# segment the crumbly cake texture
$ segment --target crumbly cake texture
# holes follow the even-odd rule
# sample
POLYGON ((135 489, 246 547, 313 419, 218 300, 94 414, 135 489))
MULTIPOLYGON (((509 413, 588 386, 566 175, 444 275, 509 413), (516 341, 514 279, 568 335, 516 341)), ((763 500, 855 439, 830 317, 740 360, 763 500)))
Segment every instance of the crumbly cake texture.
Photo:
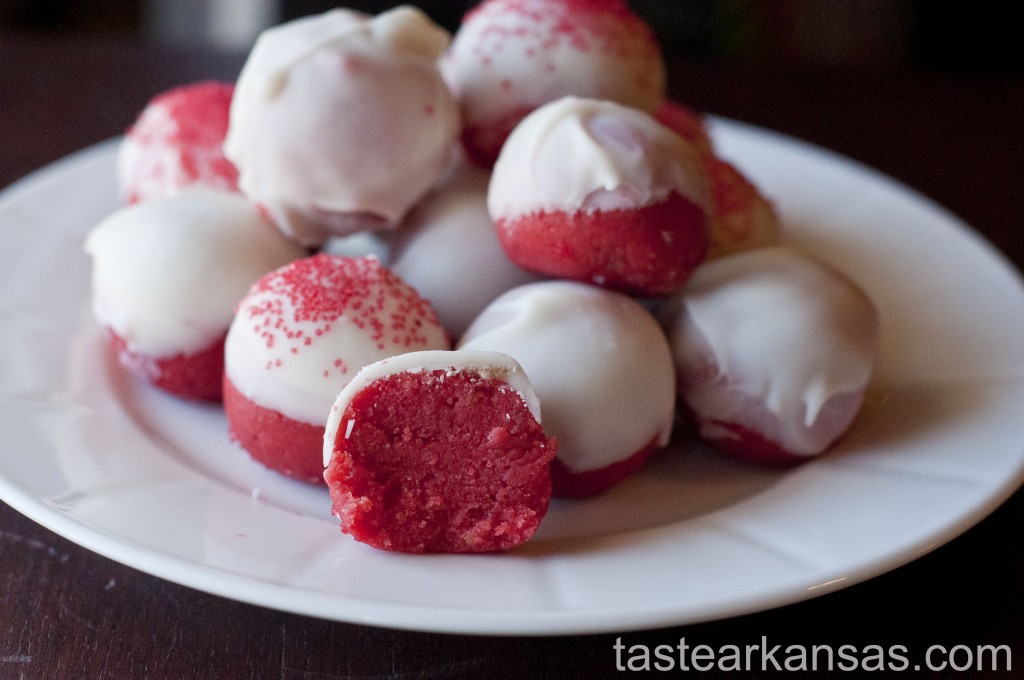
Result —
POLYGON ((509 258, 523 268, 546 275, 580 281, 630 294, 649 296, 663 296, 678 290, 707 255, 709 244, 704 212, 701 207, 673 192, 665 201, 640 208, 627 210, 559 212, 544 211, 512 218, 498 218, 495 222, 501 244, 509 258))
POLYGON ((323 429, 336 395, 362 367, 378 360, 406 352, 429 349, 448 349, 449 342, 430 304, 375 258, 318 254, 295 261, 259 279, 241 301, 226 342, 225 407, 232 438, 263 464, 284 474, 309 481, 322 481, 323 429))
POLYGON ((106 332, 109 342, 121 365, 137 377, 169 393, 189 400, 218 402, 222 399, 221 384, 224 362, 224 336, 220 338, 207 348, 193 353, 161 358, 156 358, 131 350, 124 338, 108 328, 106 332))
POLYGON ((601 468, 581 472, 574 471, 557 458, 553 461, 551 470, 553 495, 562 498, 585 498, 598 495, 610 489, 640 470, 660 447, 657 437, 654 437, 648 444, 630 456, 601 468))
POLYGON ((464 122, 462 141, 468 156, 480 166, 492 167, 506 138, 520 120, 539 106, 566 95, 600 97, 651 112, 655 110, 664 94, 665 71, 661 50, 651 29, 621 0, 486 0, 468 12, 440 66, 458 99, 464 122))
POLYGON ((380 549, 414 553, 446 552, 455 553, 505 551, 531 538, 547 511, 551 492, 550 466, 558 444, 547 436, 519 393, 501 379, 484 377, 473 370, 407 371, 385 376, 362 388, 348 403, 333 439, 333 454, 324 474, 342 530, 357 540, 380 549))
POLYGON ((118 177, 122 198, 130 203, 162 198, 194 184, 227 191, 237 191, 238 171, 225 156, 222 149, 228 126, 229 110, 234 90, 234 83, 215 81, 203 81, 162 92, 150 101, 127 132, 119 150, 118 177))
POLYGON ((229 419, 229 433, 232 440, 236 442, 255 460, 269 469, 294 479, 312 484, 323 484, 323 465, 319 454, 323 440, 323 427, 288 418, 277 411, 260 406, 244 396, 225 375, 222 390, 224 407, 229 419))

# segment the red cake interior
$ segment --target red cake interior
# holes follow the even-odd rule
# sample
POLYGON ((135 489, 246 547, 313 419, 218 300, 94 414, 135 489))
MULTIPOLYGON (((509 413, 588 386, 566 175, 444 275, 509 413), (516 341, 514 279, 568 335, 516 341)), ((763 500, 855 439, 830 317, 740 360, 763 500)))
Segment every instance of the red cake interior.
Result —
POLYGON ((325 475, 342 529, 360 541, 379 548, 407 552, 482 552, 508 549, 530 538, 546 513, 551 493, 550 463, 555 454, 555 441, 548 439, 519 394, 502 380, 485 379, 472 372, 404 372, 374 381, 353 398, 344 413, 334 444, 334 455, 325 475))
POLYGON ((563 212, 538 212, 510 220, 497 219, 498 235, 504 250, 513 261, 527 269, 549 275, 583 281, 631 294, 650 295, 667 295, 679 289, 708 252, 709 240, 705 216, 700 207, 673 192, 665 201, 633 210, 581 211, 570 214, 563 212))
POLYGON ((208 348, 192 354, 181 354, 164 358, 154 358, 130 350, 125 339, 107 328, 107 337, 116 354, 121 365, 142 379, 169 393, 185 398, 201 401, 217 402, 221 400, 221 385, 224 363, 224 336, 220 337, 208 348))
POLYGON ((323 484, 323 427, 292 419, 277 411, 260 406, 244 396, 225 375, 223 381, 223 398, 225 411, 228 417, 230 436, 257 461, 267 467, 292 478, 314 484, 323 484))

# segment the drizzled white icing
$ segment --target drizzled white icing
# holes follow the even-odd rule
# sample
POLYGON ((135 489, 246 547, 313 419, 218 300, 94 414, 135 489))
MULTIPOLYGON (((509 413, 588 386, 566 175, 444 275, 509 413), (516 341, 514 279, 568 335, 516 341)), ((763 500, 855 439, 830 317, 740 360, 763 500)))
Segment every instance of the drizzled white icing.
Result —
POLYGON ((497 296, 511 288, 539 279, 511 262, 499 243, 494 225, 488 214, 486 204, 488 173, 464 167, 425 199, 412 211, 392 240, 394 258, 390 263, 391 268, 431 302, 445 327, 454 338, 460 336, 479 313, 497 296))
POLYGON ((640 304, 628 296, 576 282, 552 281, 523 285, 504 294, 487 307, 465 333, 459 348, 504 352, 515 358, 524 368, 542 404, 546 434, 559 438, 559 459, 574 472, 595 470, 630 457, 653 440, 663 446, 668 442, 673 422, 675 391, 671 355, 666 338, 655 319, 640 304))
POLYGON ((704 165, 695 147, 644 112, 606 101, 567 97, 539 108, 524 119, 508 138, 496 163, 489 188, 488 208, 493 219, 511 218, 541 211, 616 210, 637 208, 662 202, 673 192, 701 207, 707 215, 711 212, 710 184, 704 165))
POLYGON ((290 419, 323 426, 330 406, 340 390, 364 366, 403 352, 449 348, 449 342, 432 309, 418 294, 373 258, 350 258, 319 255, 295 263, 263 277, 242 300, 225 342, 225 369, 227 377, 239 392, 261 407, 279 412, 290 419))
POLYGON ((240 170, 240 190, 266 208, 282 229, 307 245, 317 245, 328 237, 368 225, 393 226, 436 180, 444 168, 460 128, 457 107, 435 64, 451 37, 417 9, 403 6, 374 17, 347 10, 334 10, 270 28, 259 37, 238 79, 224 151, 240 170))
POLYGON ((637 17, 621 12, 593 11, 578 4, 546 0, 490 0, 480 4, 462 23, 442 64, 444 76, 458 96, 467 125, 482 124, 529 110, 565 95, 574 95, 607 99, 653 112, 664 95, 665 69, 661 53, 649 29, 637 17))
MULTIPOLYGON (((818 452, 840 433, 815 427, 831 399, 863 393, 877 359, 879 331, 878 315, 872 303, 853 282, 816 260, 788 247, 770 247, 731 256, 700 266, 666 314, 672 344, 684 387, 681 395, 703 420, 717 420, 751 426, 743 412, 750 405, 764 409, 778 420, 778 443, 793 453, 811 455, 818 452), (718 374, 704 376, 711 358, 718 374)), ((853 417, 834 419, 841 430, 853 417)), ((859 400, 843 400, 856 407, 859 400)))
MULTIPOLYGON (((537 422, 541 422, 541 409, 539 401, 523 369, 512 357, 498 352, 463 350, 449 351, 441 350, 408 352, 407 353, 381 360, 364 367, 339 393, 328 416, 324 438, 324 467, 330 464, 338 431, 342 428, 344 413, 352 399, 369 385, 383 378, 402 373, 421 373, 444 371, 449 375, 465 372, 471 372, 486 380, 498 380, 506 383, 519 394, 537 422)), ((355 421, 344 422, 345 431, 351 431, 355 421)))
POLYGON ((225 333, 233 317, 234 306, 256 279, 271 270, 304 255, 304 251, 289 241, 260 216, 256 208, 238 194, 193 187, 166 198, 121 208, 96 225, 86 237, 85 250, 92 258, 92 302, 95 319, 125 340, 130 351, 156 358, 165 358, 204 350, 225 333))

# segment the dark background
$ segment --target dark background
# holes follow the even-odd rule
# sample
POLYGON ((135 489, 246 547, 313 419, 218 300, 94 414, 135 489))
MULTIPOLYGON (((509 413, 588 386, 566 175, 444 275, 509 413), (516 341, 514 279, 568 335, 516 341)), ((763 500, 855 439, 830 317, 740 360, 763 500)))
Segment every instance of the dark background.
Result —
MULTIPOLYGON (((886 0, 632 0, 631 7, 655 28, 668 55, 704 61, 712 60, 820 70, 859 71, 895 68, 946 72, 1007 74, 1024 74, 1024 42, 1019 38, 1024 24, 1017 18, 1016 3, 983 1, 886 0)), ((157 41, 170 39, 152 26, 155 0, 0 0, 0 31, 75 33, 104 38, 142 34, 157 41)), ((341 5, 373 13, 401 3, 372 0, 333 2, 326 0, 280 0, 276 19, 283 20, 341 5)), ((421 0, 415 3, 452 31, 474 0, 421 0)), ((194 33, 188 39, 199 40, 194 33)))

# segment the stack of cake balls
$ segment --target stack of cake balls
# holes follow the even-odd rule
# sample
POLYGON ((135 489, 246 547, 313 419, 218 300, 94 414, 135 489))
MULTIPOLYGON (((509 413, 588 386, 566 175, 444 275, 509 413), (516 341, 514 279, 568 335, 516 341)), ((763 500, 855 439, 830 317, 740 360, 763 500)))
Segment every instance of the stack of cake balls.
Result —
POLYGON ((326 487, 343 532, 376 548, 408 552, 483 552, 510 549, 532 537, 554 496, 581 498, 603 493, 634 473, 685 424, 721 450, 759 464, 789 465, 821 455, 850 427, 862 402, 878 353, 878 318, 873 304, 851 279, 780 241, 779 221, 771 203, 735 166, 718 157, 700 115, 665 96, 665 63, 652 31, 620 0, 486 0, 468 13, 453 37, 414 7, 404 6, 373 16, 342 8, 278 25, 259 36, 236 82, 189 83, 152 99, 122 140, 117 167, 123 206, 92 229, 84 244, 93 261, 92 308, 121 364, 141 379, 180 398, 223 403, 228 435, 243 451, 277 474, 326 487))

